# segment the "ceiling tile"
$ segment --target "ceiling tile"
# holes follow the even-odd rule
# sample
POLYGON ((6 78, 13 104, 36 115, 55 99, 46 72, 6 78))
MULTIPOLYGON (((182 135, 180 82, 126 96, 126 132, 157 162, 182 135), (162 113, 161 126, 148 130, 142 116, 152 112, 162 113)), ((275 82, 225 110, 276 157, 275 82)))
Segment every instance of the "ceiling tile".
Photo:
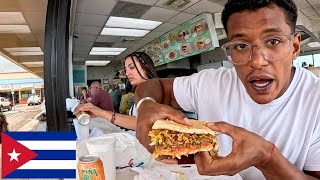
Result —
POLYGON ((311 6, 310 8, 305 8, 300 10, 308 17, 312 16, 317 15, 317 14, 311 6))
POLYGON ((311 6, 305 1, 307 0, 293 0, 298 8, 298 9, 307 8, 311 6))
POLYGON ((131 47, 134 43, 134 42, 129 43, 131 42, 119 42, 114 44, 113 43, 112 47, 127 48, 131 47))
POLYGON ((90 26, 75 25, 75 31, 74 29, 75 34, 79 34, 92 35, 99 35, 101 33, 102 27, 90 26))
POLYGON ((167 32, 173 29, 178 26, 177 24, 165 23, 162 24, 157 28, 153 31, 157 31, 162 32, 167 32))
POLYGON ((166 32, 153 31, 149 33, 145 36, 144 37, 146 38, 155 39, 159 37, 165 33, 166 32))
POLYGON ((140 4, 128 2, 119 1, 114 8, 111 13, 112 16, 123 17, 136 18, 140 18, 143 14, 149 10, 151 6, 147 5, 140 4))
POLYGON ((118 36, 109 36, 105 35, 105 36, 100 35, 100 37, 99 35, 96 41, 99 42, 116 42, 121 38, 118 36))
POLYGON ((150 5, 151 6, 155 4, 158 0, 120 0, 123 1, 135 3, 147 5, 150 5))
POLYGON ((93 47, 112 47, 114 43, 115 42, 95 42, 93 45, 93 47))
POLYGON ((98 15, 92 14, 80 13, 76 13, 75 24, 78 25, 96 26, 97 26, 101 27, 105 25, 106 21, 108 16, 98 15))
POLYGON ((207 12, 214 13, 222 10, 224 7, 220 5, 207 0, 203 0, 201 1, 200 1, 194 5, 190 7, 183 12, 185 12, 196 15, 198 15, 204 12, 207 12))
POLYGON ((165 6, 164 3, 165 3, 169 0, 159 0, 156 4, 156 6, 165 8, 170 9, 176 10, 178 11, 182 11, 186 9, 199 1, 201 0, 189 0, 190 2, 184 6, 178 9, 175 9, 168 6, 165 6))
POLYGON ((312 6, 320 4, 320 1, 318 0, 307 0, 312 6))
POLYGON ((91 48, 93 46, 94 42, 94 41, 89 42, 91 41, 77 41, 73 40, 73 47, 86 47, 91 48))
POLYGON ((87 54, 73 54, 73 56, 72 54, 73 58, 85 58, 89 55, 87 54))
POLYGON ((90 35, 78 34, 73 35, 79 38, 75 38, 72 40, 77 41, 88 41, 92 42, 96 40, 97 36, 93 35, 90 35))
POLYGON ((152 41, 153 39, 142 37, 144 38, 142 38, 136 43, 141 44, 146 44, 152 41))
POLYGON ((176 24, 181 24, 193 18, 194 16, 195 18, 195 15, 187 13, 182 12, 172 18, 167 22, 171 23, 176 24))
POLYGON ((79 62, 84 61, 87 59, 85 58, 73 58, 73 62, 78 62, 81 61, 79 62))
POLYGON ((224 6, 228 0, 208 0, 211 1, 217 4, 224 6))
POLYGON ((81 47, 73 47, 72 51, 75 52, 89 52, 91 50, 91 46, 83 46, 81 47))
POLYGON ((172 18, 174 16, 178 14, 179 12, 180 11, 171 10, 158 7, 152 7, 141 17, 142 19, 153 20, 158 21, 165 22, 172 18))
POLYGON ((77 12, 89 13, 92 14, 109 15, 116 4, 116 0, 78 0, 77 5, 77 12))
POLYGON ((108 57, 110 56, 103 55, 88 55, 86 59, 87 60, 105 60, 107 56, 108 57))

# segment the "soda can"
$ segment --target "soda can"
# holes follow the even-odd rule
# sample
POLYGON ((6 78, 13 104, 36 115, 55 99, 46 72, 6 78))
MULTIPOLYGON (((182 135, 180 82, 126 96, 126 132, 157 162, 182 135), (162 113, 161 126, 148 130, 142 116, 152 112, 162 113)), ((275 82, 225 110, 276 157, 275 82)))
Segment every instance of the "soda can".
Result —
POLYGON ((105 176, 104 171, 103 164, 99 157, 94 155, 84 155, 79 158, 78 166, 77 167, 80 180, 105 180, 105 176))
POLYGON ((90 116, 87 112, 81 111, 80 112, 76 114, 78 122, 80 123, 78 124, 85 126, 89 124, 91 120, 91 117, 90 116))

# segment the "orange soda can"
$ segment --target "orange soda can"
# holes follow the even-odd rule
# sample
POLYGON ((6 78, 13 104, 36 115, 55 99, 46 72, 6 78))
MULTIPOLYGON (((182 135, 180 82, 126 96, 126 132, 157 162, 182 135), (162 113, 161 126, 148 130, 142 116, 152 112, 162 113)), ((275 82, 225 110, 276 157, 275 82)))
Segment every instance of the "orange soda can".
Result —
POLYGON ((105 178, 103 164, 99 157, 94 155, 84 155, 79 158, 78 167, 77 165, 80 180, 105 180, 105 178))

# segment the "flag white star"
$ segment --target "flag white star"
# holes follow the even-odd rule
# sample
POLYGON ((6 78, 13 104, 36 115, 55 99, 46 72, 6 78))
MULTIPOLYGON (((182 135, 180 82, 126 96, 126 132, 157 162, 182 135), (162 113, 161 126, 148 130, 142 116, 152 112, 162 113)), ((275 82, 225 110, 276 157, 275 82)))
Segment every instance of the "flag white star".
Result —
POLYGON ((14 148, 12 153, 7 153, 10 157, 10 162, 13 160, 15 160, 19 162, 18 157, 21 153, 16 153, 15 149, 14 148))

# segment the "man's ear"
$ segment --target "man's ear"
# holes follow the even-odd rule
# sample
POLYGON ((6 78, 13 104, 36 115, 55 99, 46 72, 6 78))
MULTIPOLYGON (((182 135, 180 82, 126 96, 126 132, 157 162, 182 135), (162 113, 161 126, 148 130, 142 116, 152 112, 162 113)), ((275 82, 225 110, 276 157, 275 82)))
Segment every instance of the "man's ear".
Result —
POLYGON ((293 60, 294 60, 299 56, 301 48, 301 43, 300 45, 301 39, 301 34, 298 34, 294 35, 292 42, 293 40, 293 60))

